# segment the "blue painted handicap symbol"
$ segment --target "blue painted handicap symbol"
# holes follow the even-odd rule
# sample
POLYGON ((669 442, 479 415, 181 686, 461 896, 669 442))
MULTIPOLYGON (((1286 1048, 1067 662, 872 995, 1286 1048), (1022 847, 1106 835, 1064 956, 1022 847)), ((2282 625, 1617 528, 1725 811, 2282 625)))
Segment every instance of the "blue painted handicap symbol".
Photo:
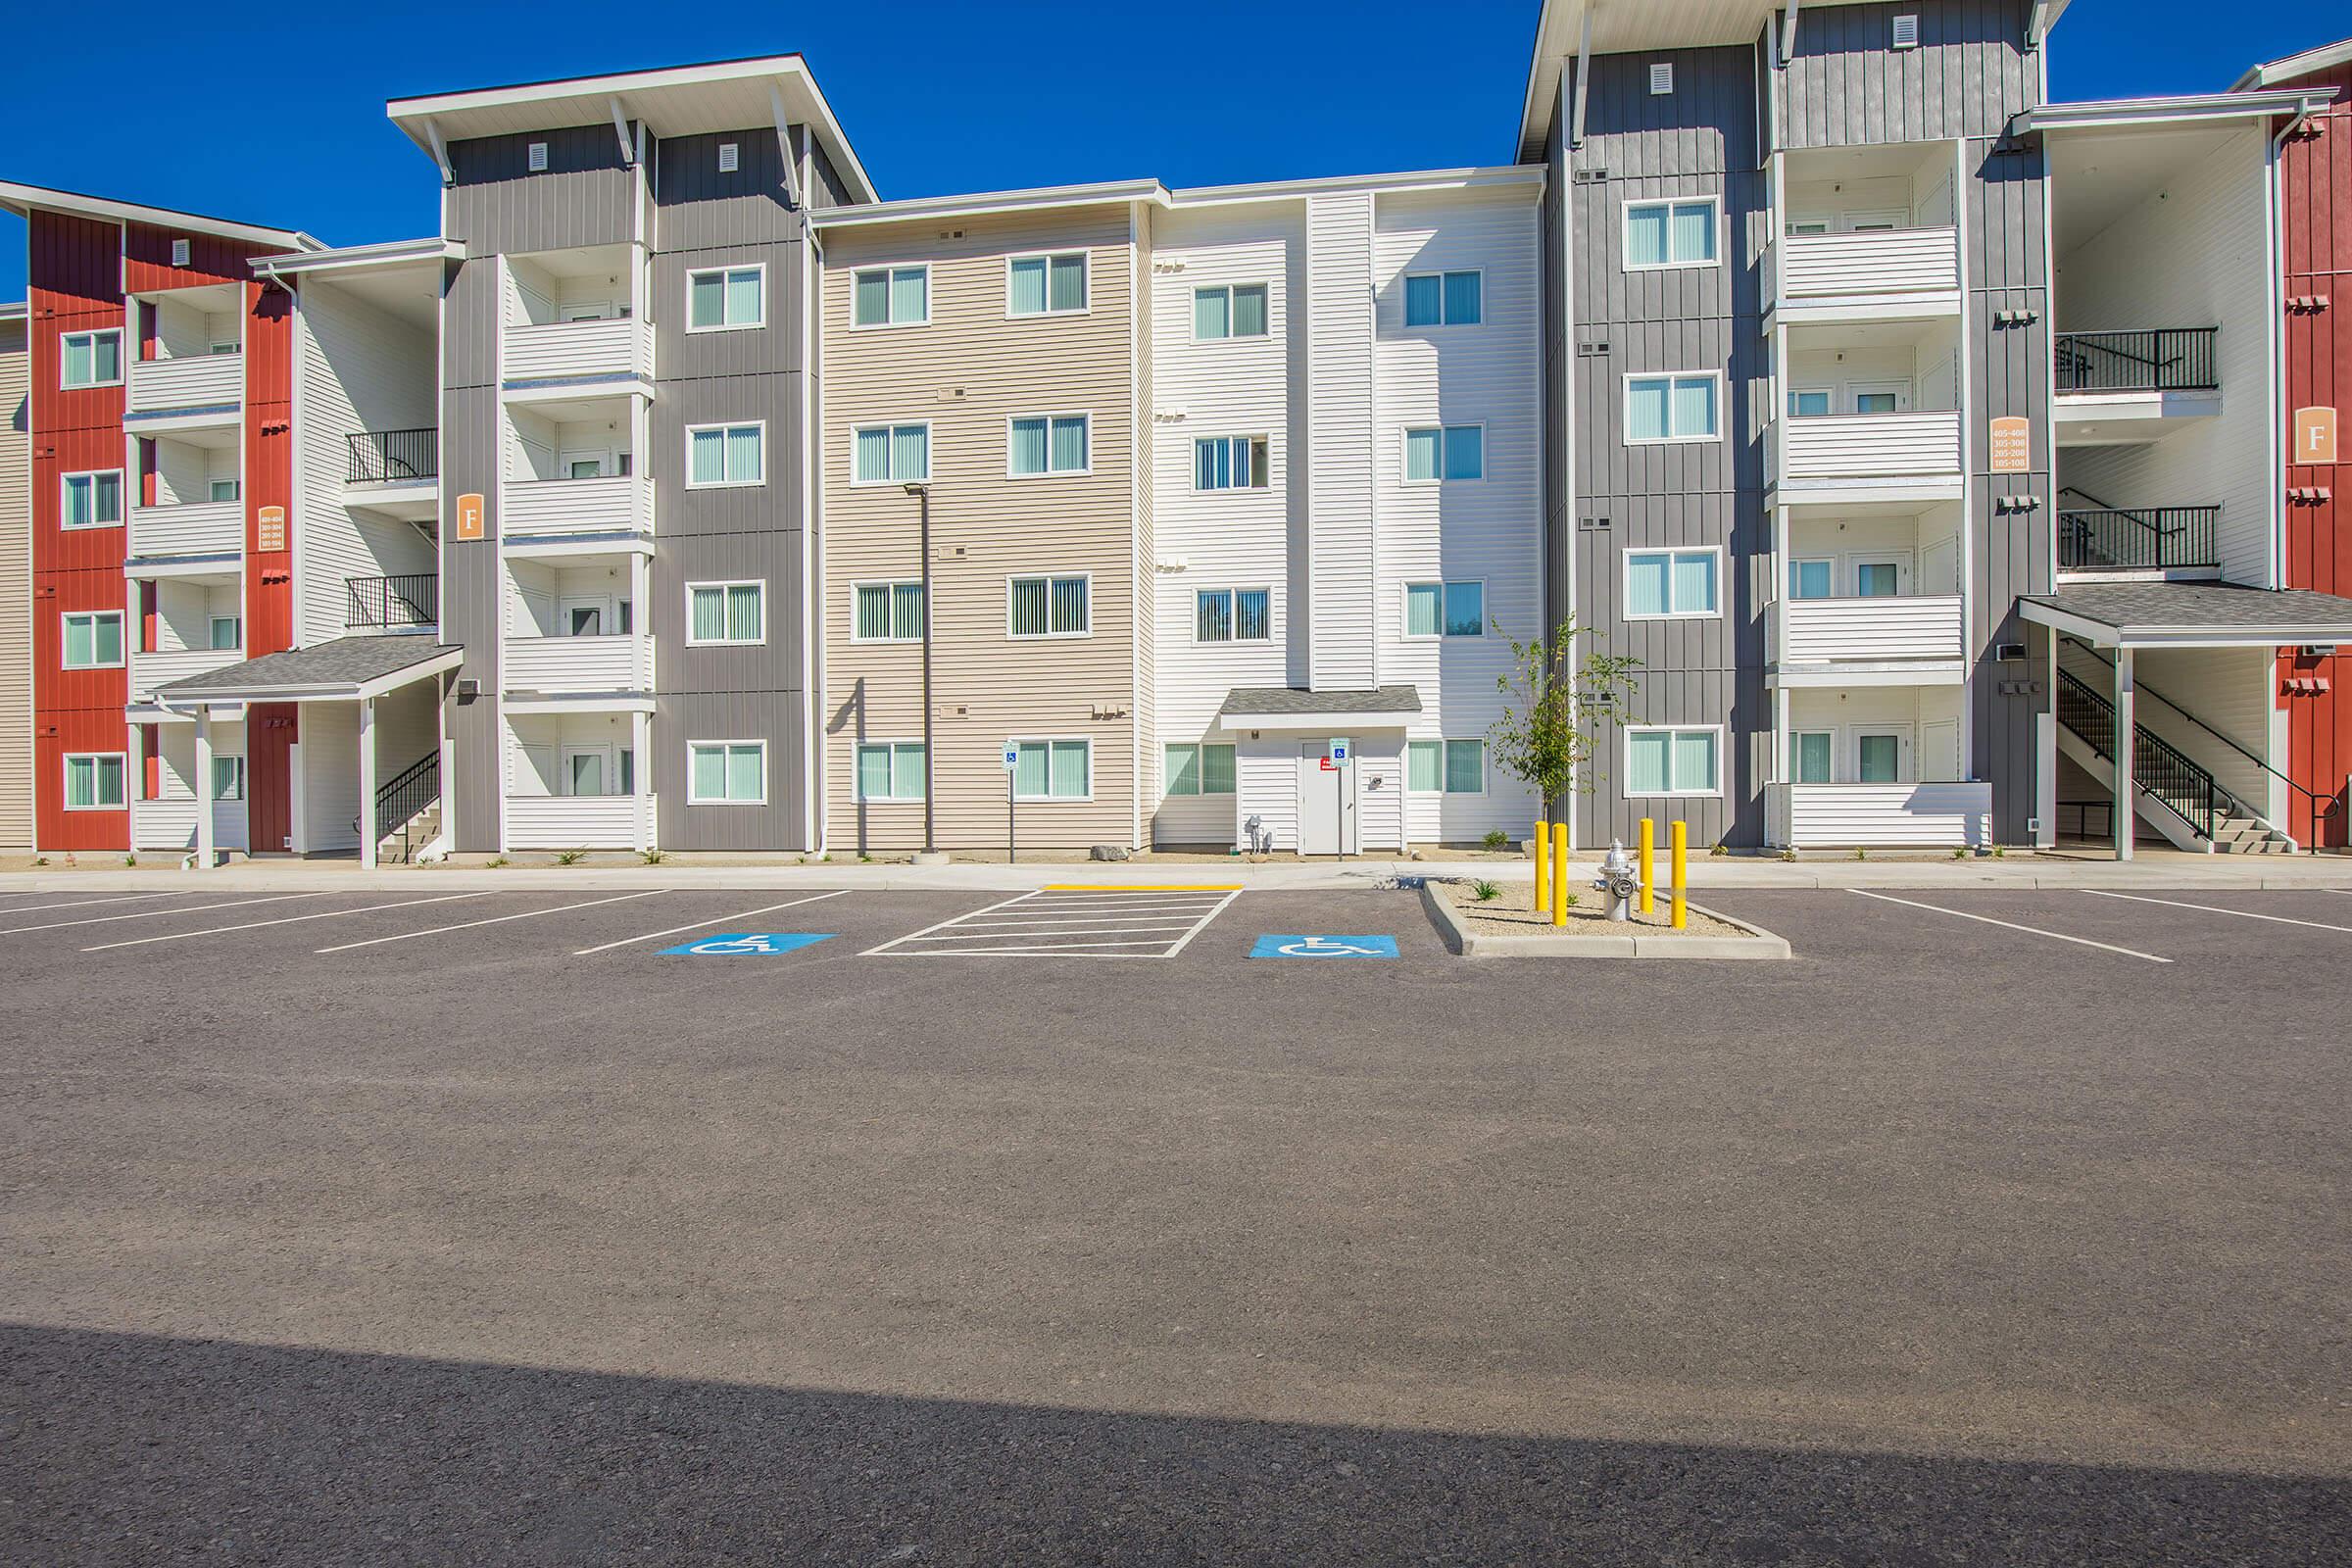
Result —
POLYGON ((782 956, 829 939, 830 934, 773 933, 721 933, 687 944, 661 951, 661 956, 782 956))
POLYGON ((1255 958, 1396 958, 1398 955, 1396 939, 1390 936, 1368 935, 1260 935, 1249 956, 1255 958))

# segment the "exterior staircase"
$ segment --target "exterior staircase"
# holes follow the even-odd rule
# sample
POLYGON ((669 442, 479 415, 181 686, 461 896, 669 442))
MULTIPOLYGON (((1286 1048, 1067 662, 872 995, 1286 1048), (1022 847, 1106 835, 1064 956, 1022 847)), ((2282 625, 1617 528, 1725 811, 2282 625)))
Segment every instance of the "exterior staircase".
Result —
MULTIPOLYGON (((2292 843, 2225 790, 2208 771, 2143 724, 2135 724, 2132 770, 2138 817, 2177 847, 2194 853, 2291 854, 2292 843)), ((2101 784, 2113 789, 2116 718, 2112 700, 2070 671, 2060 668, 2056 698, 2060 749, 2101 784)))
POLYGON ((434 751, 378 788, 371 814, 376 841, 378 864, 408 864, 440 837, 442 812, 438 753, 434 751))
POLYGON ((437 796, 434 801, 393 831, 378 840, 378 865, 414 863, 418 855, 439 838, 441 829, 441 805, 437 796))

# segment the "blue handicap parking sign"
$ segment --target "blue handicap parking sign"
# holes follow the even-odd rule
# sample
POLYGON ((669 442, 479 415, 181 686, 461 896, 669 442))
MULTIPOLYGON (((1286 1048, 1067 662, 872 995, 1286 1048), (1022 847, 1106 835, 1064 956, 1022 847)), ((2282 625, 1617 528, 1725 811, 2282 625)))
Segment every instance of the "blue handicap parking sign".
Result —
POLYGON ((1253 958, 1395 958, 1399 955, 1395 937, 1376 935, 1260 935, 1250 955, 1253 958))
POLYGON ((791 953, 828 939, 831 934, 778 933, 721 933, 687 944, 660 951, 662 956, 778 956, 791 953))

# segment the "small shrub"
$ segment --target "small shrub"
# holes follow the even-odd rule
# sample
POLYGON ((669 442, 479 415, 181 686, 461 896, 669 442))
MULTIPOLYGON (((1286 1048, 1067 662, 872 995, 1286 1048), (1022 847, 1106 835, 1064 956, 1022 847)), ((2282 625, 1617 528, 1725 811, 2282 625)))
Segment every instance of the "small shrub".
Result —
POLYGON ((1507 847, 1510 841, 1507 833, 1499 829, 1492 829, 1485 834, 1482 841, 1485 849, 1490 852, 1501 852, 1507 847))
POLYGON ((1996 845, 1990 849, 1990 856, 1995 858, 2005 858, 2005 847, 1996 845))
POLYGON ((1500 897, 1501 891, 1500 885, 1492 880, 1480 879, 1470 883, 1472 895, 1476 901, 1482 903, 1493 902, 1500 897))
POLYGON ((48 866, 50 862, 45 855, 35 858, 32 863, 36 867, 44 867, 48 866))
POLYGON ((1867 861, 1869 858, 1866 849, 1857 846, 1852 853, 1852 858, 1858 861, 1867 861))
POLYGON ((1728 845, 1719 842, 1710 849, 1709 854, 1710 858, 1717 858, 1728 857, 1729 853, 1728 845))
POLYGON ((556 855, 555 859, 557 864, 566 866, 574 864, 584 858, 584 852, 579 850, 566 850, 556 855))
POLYGON ((1951 858, 1957 861, 1966 859, 1970 852, 1964 847, 1955 847, 1951 853, 1951 858))
POLYGON ((1581 895, 1572 892, 1565 895, 1562 901, 1567 907, 1577 907, 1581 902, 1581 895))
POLYGON ((640 858, 643 863, 650 866, 662 863, 665 858, 665 853, 658 849, 649 849, 640 853, 640 858))
POLYGON ((502 855, 493 857, 485 862, 486 868, 504 868, 511 863, 507 857, 502 855))
POLYGON ((1796 852, 1792 847, 1780 852, 1779 858, 1785 862, 1795 862, 1798 858, 1796 852))
POLYGON ((135 867, 138 863, 136 854, 125 854, 122 858, 122 862, 125 867, 135 867))

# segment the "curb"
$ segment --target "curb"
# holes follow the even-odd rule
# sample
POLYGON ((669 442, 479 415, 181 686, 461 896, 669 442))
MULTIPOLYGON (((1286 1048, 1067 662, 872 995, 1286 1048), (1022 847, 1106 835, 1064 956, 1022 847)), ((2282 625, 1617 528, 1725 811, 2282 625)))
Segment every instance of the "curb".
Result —
POLYGON ((1633 934, 1622 936, 1484 936, 1471 933, 1435 889, 1440 878, 1425 878, 1419 888, 1422 905, 1449 951, 1464 957, 1640 958, 1725 961, 1769 961, 1793 959, 1794 956, 1787 940, 1753 924, 1690 902, 1690 908, 1751 934, 1740 938, 1633 934))

